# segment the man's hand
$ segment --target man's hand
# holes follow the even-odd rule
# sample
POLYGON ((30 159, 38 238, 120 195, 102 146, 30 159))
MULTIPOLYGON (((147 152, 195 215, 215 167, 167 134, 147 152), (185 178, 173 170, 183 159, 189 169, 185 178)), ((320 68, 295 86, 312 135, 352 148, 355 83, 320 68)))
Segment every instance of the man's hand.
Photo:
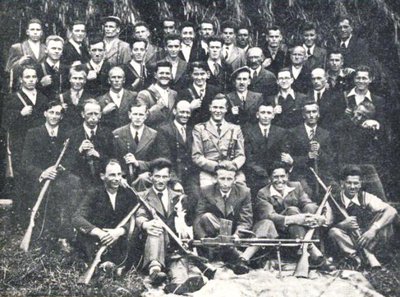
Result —
POLYGON ((345 114, 351 116, 353 116, 353 110, 349 108, 346 108, 345 110, 345 114))
POLYGON ((94 145, 92 144, 90 140, 86 139, 84 140, 83 140, 79 148, 79 152, 82 153, 84 151, 88 151, 94 149, 94 145))
POLYGON ((201 107, 201 103, 202 103, 201 99, 195 99, 190 102, 190 106, 191 110, 193 110, 197 109, 201 107))
POLYGON ((377 232, 377 229, 373 227, 371 227, 371 228, 361 235, 357 242, 358 246, 361 248, 365 248, 369 246, 369 245, 376 236, 377 232))
POLYGON ((379 130, 380 129, 380 125, 378 121, 370 119, 365 121, 364 121, 361 126, 364 128, 375 130, 379 130))
POLYGON ((282 106, 280 105, 276 105, 274 108, 274 113, 277 114, 281 114, 282 112, 282 106))
POLYGON ((55 166, 52 166, 43 171, 40 177, 41 180, 46 180, 44 179, 53 180, 57 177, 57 170, 55 166))
POLYGON ((47 75, 43 77, 42 76, 41 82, 40 80, 41 85, 45 87, 52 84, 52 79, 51 75, 47 75))
POLYGON ((88 72, 87 79, 88 80, 93 80, 97 78, 97 74, 95 70, 91 70, 88 72))
POLYGON ((23 107, 23 108, 20 113, 21 113, 22 116, 27 116, 32 114, 33 108, 33 107, 28 105, 28 106, 23 107))
POLYGON ((239 113, 239 106, 233 106, 231 110, 231 111, 233 115, 238 115, 239 113))
POLYGON ((67 110, 68 108, 68 104, 66 103, 62 103, 62 106, 64 110, 67 110))
POLYGON ((309 159, 317 159, 318 157, 318 152, 309 152, 308 155, 309 159))
POLYGON ((162 235, 163 234, 163 230, 161 222, 157 219, 153 219, 153 220, 146 222, 142 224, 142 229, 145 230, 148 235, 156 236, 157 237, 162 235))
POLYGON ((98 151, 97 151, 93 148, 91 149, 87 152, 87 156, 92 157, 100 158, 100 155, 98 151))
POLYGON ((111 112, 116 109, 117 109, 117 105, 113 102, 111 102, 107 104, 104 108, 102 112, 103 114, 107 114, 111 112))
POLYGON ((290 154, 286 153, 281 153, 281 161, 286 163, 290 165, 292 165, 294 161, 290 154))
POLYGON ((325 216, 318 215, 314 214, 309 214, 306 218, 306 225, 311 228, 316 228, 321 226, 325 224, 326 223, 326 219, 325 216))
POLYGON ((102 244, 108 246, 112 244, 116 241, 117 241, 119 237, 123 236, 125 233, 125 229, 121 227, 117 228, 111 229, 106 228, 102 229, 106 232, 105 236, 104 236, 100 239, 102 244))
POLYGON ((359 229, 359 225, 358 224, 357 219, 355 216, 351 216, 349 217, 337 224, 338 227, 344 230, 354 230, 359 229))
POLYGON ((129 153, 124 156, 124 161, 125 159, 126 164, 132 164, 136 167, 140 166, 139 165, 139 164, 135 157, 132 153, 129 153))
POLYGON ((269 66, 270 64, 271 66, 272 60, 271 58, 267 58, 263 61, 262 66, 264 68, 265 68, 269 66))
POLYGON ((316 152, 317 154, 320 148, 320 144, 317 141, 313 140, 311 141, 310 142, 310 151, 312 152, 316 152))

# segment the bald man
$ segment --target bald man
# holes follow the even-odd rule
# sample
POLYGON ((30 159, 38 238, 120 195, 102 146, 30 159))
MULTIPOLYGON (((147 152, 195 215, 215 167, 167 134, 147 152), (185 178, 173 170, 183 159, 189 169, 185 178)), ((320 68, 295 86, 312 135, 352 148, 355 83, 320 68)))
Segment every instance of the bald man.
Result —
POLYGON ((294 82, 292 87, 295 92, 299 92, 305 94, 311 89, 311 72, 309 68, 306 64, 307 56, 305 48, 301 46, 295 46, 290 52, 290 60, 291 62, 289 67, 293 78, 294 78, 294 82))

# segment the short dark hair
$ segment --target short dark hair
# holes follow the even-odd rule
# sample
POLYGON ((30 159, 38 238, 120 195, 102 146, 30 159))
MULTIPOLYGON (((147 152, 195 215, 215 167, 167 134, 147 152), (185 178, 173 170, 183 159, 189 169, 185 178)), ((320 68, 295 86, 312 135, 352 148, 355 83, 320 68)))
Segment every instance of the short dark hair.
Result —
POLYGON ((275 25, 271 25, 273 26, 268 27, 266 32, 267 34, 268 35, 269 35, 269 31, 275 31, 279 30, 281 34, 283 34, 282 30, 279 26, 275 25))
POLYGON ((231 162, 229 162, 223 161, 219 163, 215 168, 215 172, 217 172, 219 170, 223 170, 232 171, 236 172, 237 170, 236 166, 231 162))
POLYGON ((131 112, 132 108, 137 107, 137 108, 144 107, 145 107, 146 113, 148 109, 148 108, 146 104, 142 103, 139 102, 135 100, 136 101, 131 101, 129 105, 128 106, 128 111, 131 112))
POLYGON ((158 61, 155 66, 154 68, 154 72, 157 72, 158 68, 163 67, 168 67, 172 69, 172 64, 168 61, 164 61, 160 60, 162 61, 158 61))
POLYGON ((336 54, 339 55, 339 54, 341 55, 341 59, 344 60, 344 57, 342 53, 338 48, 335 48, 331 49, 327 56, 329 60, 329 58, 330 58, 332 54, 336 54))
POLYGON ((210 45, 211 42, 220 42, 222 46, 224 43, 224 42, 222 38, 218 36, 210 36, 206 41, 207 45, 210 45))
POLYGON ((376 112, 376 110, 375 106, 372 102, 365 100, 359 104, 355 109, 356 110, 360 107, 364 107, 366 109, 367 113, 366 117, 369 119, 373 118, 376 112))
POLYGON ((372 70, 369 66, 363 65, 361 65, 357 67, 355 71, 355 74, 357 74, 357 72, 368 72, 368 74, 371 79, 373 78, 373 74, 372 70))
POLYGON ((168 34, 164 39, 164 44, 167 45, 168 41, 173 40, 179 40, 180 43, 182 41, 180 35, 176 34, 168 34))
POLYGON ((337 24, 346 20, 348 21, 350 26, 353 26, 354 25, 354 21, 353 21, 352 17, 351 17, 348 15, 341 15, 343 16, 339 16, 337 20, 337 24))
POLYGON ((83 72, 85 73, 85 77, 87 77, 88 71, 87 72, 87 67, 85 65, 81 64, 77 64, 73 66, 72 65, 69 71, 69 73, 68 77, 71 78, 73 72, 83 72))
MULTIPOLYGON (((20 68, 19 66, 19 71, 17 73, 18 77, 20 78, 24 77, 23 76, 24 71, 28 69, 32 70, 36 70, 35 71, 37 75, 37 70, 34 64, 33 65, 34 61, 30 61, 32 62, 23 65, 22 64, 20 68)), ((18 69, 17 67, 16 69, 18 69)))
POLYGON ((153 174, 155 170, 160 170, 166 168, 168 168, 171 173, 172 164, 170 160, 165 158, 157 158, 153 160, 151 160, 149 166, 151 174, 152 172, 153 174))
POLYGON ((109 159, 105 161, 101 162, 101 173, 105 173, 106 169, 109 166, 107 165, 115 164, 119 165, 121 168, 121 164, 118 159, 112 158, 110 159, 109 159))
POLYGON ((73 27, 76 25, 82 25, 86 26, 86 23, 82 20, 76 20, 72 22, 69 27, 70 30, 73 30, 73 27))
POLYGON ((313 30, 317 31, 317 27, 315 23, 313 22, 306 22, 302 27, 302 32, 313 30))
POLYGON ((63 107, 61 109, 61 114, 64 114, 64 110, 65 111, 61 101, 57 100, 52 100, 48 102, 45 105, 45 111, 47 111, 52 108, 56 106, 59 106, 63 107))
POLYGON ((302 111, 303 112, 305 111, 305 107, 309 105, 317 105, 318 109, 319 109, 318 103, 312 98, 308 98, 303 102, 302 103, 302 107, 301 105, 302 111))
POLYGON ((290 68, 286 67, 279 69, 277 73, 277 78, 278 76, 278 74, 282 72, 289 72, 291 77, 293 78, 292 72, 291 72, 290 68))
POLYGON ((134 44, 139 42, 143 42, 145 43, 145 47, 147 47, 148 43, 148 41, 146 39, 142 38, 134 38, 131 43, 131 47, 132 49, 134 44))
POLYGON ((36 18, 32 18, 34 19, 30 19, 27 25, 27 28, 29 28, 30 24, 39 24, 42 28, 43 26, 42 21, 36 18))
POLYGON ((180 31, 182 31, 182 29, 188 27, 192 27, 195 31, 196 29, 195 24, 189 21, 186 21, 182 23, 180 27, 180 31))
POLYGON ((213 101, 218 100, 226 100, 226 104, 228 108, 228 100, 225 94, 221 93, 216 94, 212 99, 211 98, 210 105, 211 105, 213 101))
POLYGON ((135 29, 137 28, 135 27, 143 26, 149 30, 150 32, 150 28, 148 24, 142 21, 140 21, 138 22, 133 25, 134 30, 135 29))
POLYGON ((236 34, 237 30, 237 27, 235 23, 231 21, 227 21, 221 24, 221 30, 223 33, 224 29, 228 28, 232 28, 236 34))
POLYGON ((174 22, 175 25, 177 23, 175 19, 171 17, 167 16, 169 17, 164 17, 161 22, 163 26, 163 23, 167 21, 174 22))
POLYGON ((290 167, 288 164, 282 161, 274 161, 270 167, 269 166, 268 173, 270 177, 271 177, 274 171, 274 170, 279 169, 284 169, 287 174, 289 173, 290 167))
POLYGON ((203 61, 195 61, 191 63, 190 62, 188 69, 188 73, 192 73, 195 67, 196 68, 200 68, 206 71, 208 70, 208 68, 205 62, 203 61))
POLYGON ((200 25, 204 23, 211 24, 215 30, 215 27, 213 21, 210 19, 206 18, 204 19, 200 22, 200 25))
POLYGON ((89 48, 91 44, 92 45, 99 43, 103 43, 103 44, 105 48, 104 39, 103 41, 103 36, 99 34, 91 34, 91 36, 90 34, 88 38, 89 48))
POLYGON ((361 180, 362 178, 362 172, 360 167, 356 165, 346 165, 342 170, 340 176, 340 178, 343 182, 349 176, 360 176, 361 180))

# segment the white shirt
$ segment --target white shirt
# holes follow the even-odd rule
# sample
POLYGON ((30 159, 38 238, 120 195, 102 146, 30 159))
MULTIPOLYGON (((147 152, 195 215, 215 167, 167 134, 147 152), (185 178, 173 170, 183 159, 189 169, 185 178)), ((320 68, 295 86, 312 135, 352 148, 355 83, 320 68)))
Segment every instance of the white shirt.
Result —
POLYGON ((69 40, 69 41, 76 50, 80 55, 82 54, 81 50, 80 46, 81 48, 81 44, 76 43, 72 38, 70 39, 69 40))
POLYGON ((159 93, 161 97, 161 99, 166 107, 169 107, 169 88, 165 89, 161 87, 157 84, 155 84, 155 87, 156 89, 159 93))
POLYGON ((228 199, 232 189, 229 190, 229 191, 225 193, 220 190, 220 192, 222 196, 222 197, 226 197, 226 199, 228 199))
POLYGON ((222 65, 222 64, 220 59, 215 61, 210 59, 208 59, 207 62, 210 69, 213 74, 215 73, 215 64, 218 64, 221 69, 222 65))
POLYGON ((293 77, 295 78, 293 79, 297 79, 302 69, 302 66, 297 68, 297 67, 292 66, 291 68, 293 77))
POLYGON ((258 76, 261 70, 261 66, 257 67, 259 68, 253 70, 252 68, 251 71, 251 78, 254 78, 255 74, 256 73, 257 73, 257 77, 258 76))
POLYGON ((99 64, 97 64, 94 62, 92 61, 94 60, 90 60, 89 64, 91 65, 93 69, 96 73, 100 73, 100 71, 104 62, 104 58, 99 64))
POLYGON ((33 91, 29 90, 28 90, 24 88, 22 88, 22 92, 26 95, 33 104, 34 105, 36 104, 37 94, 37 93, 36 89, 32 90, 33 91))
POLYGON ((190 45, 187 45, 183 43, 181 45, 181 51, 185 60, 187 61, 185 62, 188 62, 190 58, 191 51, 193 44, 192 42, 190 45))
POLYGON ((130 64, 136 72, 137 74, 138 72, 139 76, 144 75, 140 72, 142 72, 142 64, 135 61, 136 60, 132 60, 129 62, 130 64))
MULTIPOLYGON (((162 196, 161 201, 164 208, 167 213, 169 210, 169 204, 168 189, 166 188, 165 190, 161 192, 162 194, 162 196)), ((158 191, 153 187, 153 189, 157 196, 158 198, 158 193, 161 193, 158 191)))
POLYGON ((246 102, 246 101, 248 90, 245 91, 241 93, 237 92, 236 92, 241 101, 242 102, 246 102))
POLYGON ((47 57, 46 61, 50 67, 58 69, 60 68, 60 61, 58 61, 55 63, 54 63, 48 58, 47 57))
POLYGON ((264 137, 268 137, 271 125, 263 125, 260 123, 259 122, 259 126, 262 133, 264 137))
POLYGON ((170 62, 172 66, 171 71, 172 79, 175 80, 177 72, 178 66, 178 60, 173 61, 167 58, 166 60, 170 62))
POLYGON ((349 93, 347 96, 348 97, 355 96, 355 101, 357 106, 366 99, 367 99, 372 102, 371 94, 369 90, 367 92, 365 95, 357 94, 355 90, 355 88, 353 88, 349 93))
POLYGON ((130 126, 130 131, 133 139, 135 139, 136 132, 137 134, 138 132, 138 136, 139 142, 141 138, 143 133, 144 127, 144 125, 142 125, 139 129, 135 129, 131 124, 130 126))
POLYGON ((271 185, 270 188, 270 192, 271 196, 277 196, 281 198, 282 199, 284 199, 288 194, 294 190, 295 190, 295 187, 290 187, 287 185, 285 185, 283 192, 283 194, 282 194, 275 189, 273 185, 271 185))
POLYGON ((52 127, 49 125, 47 124, 49 123, 45 123, 45 126, 48 132, 49 136, 53 137, 57 137, 58 133, 58 124, 56 127, 52 127))
POLYGON ((314 96, 315 102, 319 103, 318 100, 318 92, 320 95, 320 99, 322 99, 322 97, 325 91, 325 88, 322 89, 318 91, 316 90, 314 90, 314 96))
POLYGON ((286 101, 288 95, 291 95, 292 98, 295 99, 295 94, 293 89, 289 89, 286 93, 283 93, 281 89, 281 92, 280 90, 278 96, 282 96, 286 101))
POLYGON ((116 43, 118 39, 119 38, 115 38, 110 42, 108 42, 105 38, 104 40, 106 52, 108 52, 114 47, 114 43, 116 43))
POLYGON ((201 99, 203 99, 206 92, 206 83, 203 88, 199 88, 196 84, 193 84, 193 86, 196 91, 196 93, 200 95, 201 99))
POLYGON ((224 58, 226 55, 226 59, 228 59, 229 58, 234 46, 233 44, 228 45, 224 44, 223 49, 224 47, 224 58))
POLYGON ((186 126, 179 123, 175 120, 174 119, 174 123, 182 137, 185 142, 186 142, 186 126))
POLYGON ((116 193, 111 193, 107 191, 108 197, 109 195, 110 202, 112 206, 113 210, 115 210, 116 200, 117 191, 116 193))
POLYGON ((208 45, 205 41, 201 40, 201 46, 205 51, 206 54, 208 54, 208 45))
POLYGON ((308 57, 313 55, 315 47, 315 44, 310 47, 309 47, 304 44, 303 45, 304 50, 305 48, 306 53, 308 56, 308 57), (310 55, 307 53, 310 52, 310 55))
POLYGON ((111 90, 110 91, 109 93, 111 98, 113 101, 117 106, 119 108, 121 103, 124 91, 124 89, 122 89, 117 93, 116 93, 111 90))
POLYGON ((347 49, 351 38, 352 38, 352 35, 350 35, 348 39, 345 41, 341 41, 340 43, 340 47, 342 47, 343 42, 345 44, 345 48, 347 49))
MULTIPOLYGON (((83 93, 83 89, 82 89, 78 91, 74 90, 75 89, 70 89, 71 94, 71 98, 72 102, 75 106, 77 106, 79 102, 79 100, 81 97, 83 93)), ((62 95, 61 93, 60 97, 62 95)))
POLYGON ((91 134, 92 129, 94 132, 94 135, 96 135, 97 131, 97 126, 93 129, 89 128, 85 123, 83 123, 83 127, 87 137, 90 138, 92 133, 91 134))
POLYGON ((311 127, 306 124, 304 124, 307 134, 309 139, 311 139, 311 135, 312 137, 311 132, 312 134, 311 130, 312 132, 313 130, 314 134, 313 136, 315 137, 317 126, 313 127, 311 127))
POLYGON ((28 43, 36 58, 37 59, 39 59, 40 51, 40 42, 34 42, 28 39, 28 43))

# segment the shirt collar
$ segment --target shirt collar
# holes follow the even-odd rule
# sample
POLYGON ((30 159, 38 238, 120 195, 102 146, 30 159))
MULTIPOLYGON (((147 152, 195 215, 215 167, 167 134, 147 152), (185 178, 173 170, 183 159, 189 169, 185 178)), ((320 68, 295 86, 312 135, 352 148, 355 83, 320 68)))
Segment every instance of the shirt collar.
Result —
POLYGON ((58 69, 60 66, 60 61, 58 61, 55 63, 54 63, 48 58, 47 57, 46 61, 49 66, 53 68, 56 66, 58 69))
POLYGON ((156 189, 153 185, 153 190, 156 194, 158 197, 158 193, 162 193, 163 197, 166 195, 168 195, 168 189, 166 188, 162 191, 161 192, 157 190, 156 189))
POLYGON ((50 134, 51 133, 49 132, 54 131, 56 137, 58 134, 58 126, 59 128, 58 124, 57 126, 53 128, 54 127, 49 127, 51 126, 47 124, 49 123, 45 123, 46 131, 47 129, 49 136, 50 134))
POLYGON ((221 196, 224 197, 224 196, 229 197, 230 194, 232 190, 231 188, 227 193, 223 193, 221 190, 220 188, 220 190, 221 196))
MULTIPOLYGON (((355 88, 354 88, 348 93, 347 97, 355 96, 359 96, 358 95, 355 90, 355 88)), ((371 94, 369 90, 368 90, 366 94, 365 93, 364 98, 366 98, 370 100, 372 102, 371 94)))
POLYGON ((309 47, 304 44, 303 43, 303 47, 306 51, 306 55, 308 51, 309 50, 311 54, 312 55, 313 55, 315 47, 315 44, 314 44, 310 47, 309 47))
POLYGON ((139 129, 135 129, 132 125, 130 125, 130 129, 133 139, 134 137, 136 132, 138 132, 138 138, 140 139, 143 133, 144 127, 146 125, 142 125, 139 129))
POLYGON ((207 62, 214 65, 216 62, 219 66, 223 66, 222 65, 221 59, 215 60, 217 61, 211 60, 210 58, 206 61, 209 61, 207 62))
POLYGON ((180 132, 182 128, 186 129, 186 125, 183 125, 179 123, 178 122, 176 119, 173 121, 175 125, 178 129, 180 132))
POLYGON ((315 130, 313 131, 316 132, 317 126, 317 124, 315 127, 311 127, 306 124, 304 124, 307 134, 309 135, 311 130, 315 130))
POLYGON ((204 94, 205 93, 206 87, 206 83, 203 88, 198 87, 198 86, 193 83, 193 86, 197 93, 198 94, 200 94, 200 91, 203 90, 204 90, 204 94))
POLYGON ((279 91, 279 95, 285 98, 286 99, 288 95, 291 95, 292 98, 295 99, 295 93, 293 89, 292 88, 286 93, 286 97, 283 96, 281 92, 282 91, 279 91))
POLYGON ((76 41, 71 38, 70 40, 69 38, 69 42, 73 45, 75 49, 80 52, 80 48, 82 44, 78 44, 76 41))
POLYGON ((271 196, 277 196, 283 199, 284 198, 291 192, 296 188, 294 187, 290 187, 287 185, 285 185, 285 187, 283 191, 283 195, 275 189, 273 185, 271 185, 270 188, 270 192, 271 196))
POLYGON ((193 45, 193 43, 192 41, 190 45, 187 45, 182 42, 181 46, 182 48, 186 48, 190 49, 193 45))
POLYGON ((241 101, 243 97, 245 100, 246 100, 248 92, 248 90, 245 91, 241 93, 240 93, 236 91, 237 94, 239 97, 241 101))
POLYGON ((358 198, 358 194, 356 194, 352 199, 348 198, 343 192, 342 197, 342 201, 346 209, 350 204, 350 203, 357 204, 355 205, 361 206, 361 205, 358 198))
POLYGON ((154 85, 158 92, 161 94, 169 93, 169 88, 163 89, 165 88, 160 87, 156 82, 154 85))
POLYGON ((263 125, 260 123, 258 123, 259 126, 262 132, 264 133, 264 131, 266 128, 268 133, 271 127, 271 123, 270 125, 263 125))
POLYGON ((94 70, 98 70, 99 71, 101 69, 104 62, 104 58, 99 64, 97 64, 94 62, 92 61, 94 60, 90 60, 90 62, 89 62, 91 66, 92 66, 94 70))
POLYGON ((343 41, 341 39, 340 44, 340 46, 343 42, 344 43, 346 48, 348 48, 349 43, 351 38, 352 38, 352 33, 347 40, 343 41))
POLYGON ((97 126, 98 128, 97 124, 96 127, 92 129, 88 127, 85 123, 83 123, 83 127, 85 131, 85 132, 90 138, 91 134, 91 131, 94 130, 95 135, 97 131, 97 126))

